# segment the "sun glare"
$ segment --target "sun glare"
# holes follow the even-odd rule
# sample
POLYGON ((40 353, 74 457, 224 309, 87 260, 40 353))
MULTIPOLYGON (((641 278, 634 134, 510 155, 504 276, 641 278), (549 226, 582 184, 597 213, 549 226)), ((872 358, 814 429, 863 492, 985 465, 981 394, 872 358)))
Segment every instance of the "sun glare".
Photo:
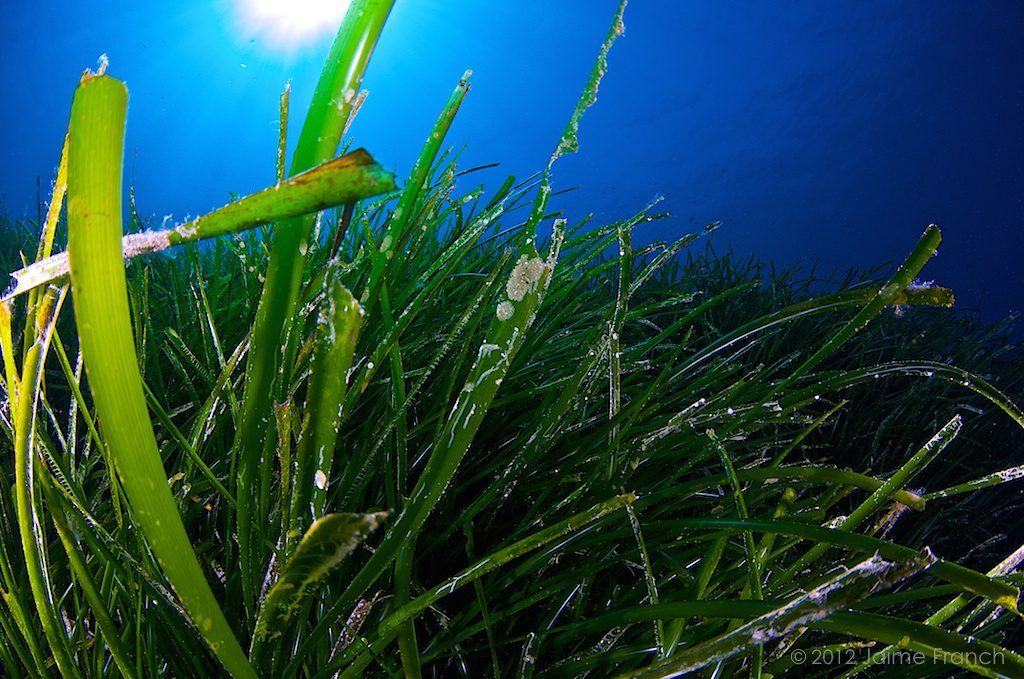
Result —
POLYGON ((269 45, 277 48, 290 50, 300 48, 336 32, 349 5, 349 0, 237 0, 237 7, 245 30, 254 34, 269 45))

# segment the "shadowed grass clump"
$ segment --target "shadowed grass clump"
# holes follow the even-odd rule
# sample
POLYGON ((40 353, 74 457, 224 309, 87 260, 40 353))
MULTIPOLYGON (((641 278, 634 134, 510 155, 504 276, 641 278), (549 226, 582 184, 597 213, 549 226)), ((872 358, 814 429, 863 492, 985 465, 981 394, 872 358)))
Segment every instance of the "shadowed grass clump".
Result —
MULTIPOLYGON (((62 259, 62 173, 44 225, 5 226, 3 261, 17 270, 16 249, 37 263, 0 306, 5 457, 0 486, 0 663, 8 676, 608 676, 746 675, 851 676, 873 664, 890 676, 917 676, 959 669, 987 676, 1024 676, 1024 657, 1017 655, 1021 548, 1018 490, 1022 358, 1006 348, 1007 325, 984 328, 950 311, 952 292, 915 281, 941 238, 932 225, 900 268, 820 281, 694 246, 716 226, 669 243, 634 246, 656 204, 619 223, 568 223, 549 207, 552 168, 561 153, 575 151, 577 126, 596 93, 611 44, 622 31, 621 5, 583 95, 545 170, 487 193, 443 150, 446 132, 470 86, 467 73, 449 97, 411 174, 399 189, 364 151, 358 167, 332 161, 351 116, 353 97, 392 3, 362 0, 345 19, 305 124, 292 175, 308 170, 341 191, 303 215, 248 199, 173 232, 211 240, 124 261, 119 220, 123 85, 105 75, 87 75, 75 95, 66 164, 68 257, 62 259), (273 237, 247 228, 274 221, 273 237)), ((309 181, 285 179, 282 161, 277 191, 309 200, 309 181)))

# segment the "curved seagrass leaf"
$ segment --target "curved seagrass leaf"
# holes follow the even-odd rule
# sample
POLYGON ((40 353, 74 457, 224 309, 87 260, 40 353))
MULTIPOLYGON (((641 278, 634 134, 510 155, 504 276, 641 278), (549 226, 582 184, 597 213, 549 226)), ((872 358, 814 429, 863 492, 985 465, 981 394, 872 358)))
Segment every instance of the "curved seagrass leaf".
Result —
POLYGON ((125 269, 121 255, 121 181, 127 89, 122 82, 106 76, 95 76, 82 79, 72 103, 68 188, 68 247, 75 316, 84 363, 95 405, 114 466, 130 502, 135 519, 165 576, 208 645, 233 677, 256 677, 207 582, 166 481, 167 477, 147 410, 131 326, 125 269))
POLYGON ((265 640, 280 636, 313 588, 325 577, 330 570, 342 562, 382 521, 387 515, 386 511, 367 514, 335 513, 317 519, 303 537, 292 556, 282 570, 279 580, 270 590, 261 608, 254 633, 254 640, 265 640))
MULTIPOLYGON (((393 174, 383 169, 364 148, 327 161, 309 170, 211 212, 206 215, 167 230, 130 234, 122 238, 121 246, 125 259, 190 242, 239 232, 260 225, 316 212, 328 208, 392 191, 396 188, 393 174)), ((14 284, 1 299, 6 300, 65 276, 70 272, 67 252, 47 257, 11 274, 14 284)))
MULTIPOLYGON (((889 560, 904 561, 914 558, 915 550, 905 546, 858 533, 783 519, 758 519, 708 518, 702 517, 673 520, 674 525, 681 530, 692 527, 719 528, 738 533, 745 529, 790 535, 821 543, 826 542, 858 552, 877 553, 889 560)), ((950 561, 940 558, 927 569, 930 575, 960 587, 965 591, 981 596, 1021 617, 1017 602, 1021 596, 1021 590, 1010 582, 993 578, 950 561)), ((773 579, 770 584, 774 588, 777 581, 773 579)))

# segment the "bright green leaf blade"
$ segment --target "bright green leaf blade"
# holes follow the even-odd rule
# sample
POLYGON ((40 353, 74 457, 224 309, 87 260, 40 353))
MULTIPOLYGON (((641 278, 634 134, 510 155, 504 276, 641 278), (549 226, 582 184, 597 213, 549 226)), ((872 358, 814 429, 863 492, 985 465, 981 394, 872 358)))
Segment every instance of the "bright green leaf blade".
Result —
MULTIPOLYGON (((130 234, 122 238, 121 245, 125 259, 191 242, 239 232, 261 224, 291 218, 395 190, 394 175, 385 170, 362 148, 327 162, 261 191, 231 203, 204 216, 167 230, 130 234)), ((15 284, 1 299, 8 300, 30 290, 62 278, 69 270, 68 253, 61 253, 41 260, 11 274, 15 284)))
POLYGON ((255 676, 208 585, 172 498, 146 406, 132 333, 125 272, 121 252, 121 174, 127 90, 122 82, 106 76, 86 77, 77 89, 72 108, 68 198, 70 271, 81 347, 99 419, 119 476, 138 523, 166 577, 210 647, 231 674, 239 678, 255 676))

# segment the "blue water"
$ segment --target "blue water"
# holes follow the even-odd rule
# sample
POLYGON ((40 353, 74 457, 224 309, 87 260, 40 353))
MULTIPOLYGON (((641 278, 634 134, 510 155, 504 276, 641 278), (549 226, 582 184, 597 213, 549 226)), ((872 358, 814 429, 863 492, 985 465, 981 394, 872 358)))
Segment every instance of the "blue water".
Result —
MULTIPOLYGON (((1018 283, 1024 253, 1024 2, 764 1, 633 0, 626 14, 627 32, 612 51, 608 76, 580 131, 581 153, 558 164, 555 187, 582 186, 558 200, 571 218, 595 211, 598 222, 627 217, 660 193, 674 218, 649 224, 636 240, 671 239, 721 219, 714 245, 788 264, 800 260, 826 271, 902 259, 930 221, 941 225, 945 240, 923 277, 955 289, 960 308, 980 308, 988 321, 1024 307, 1024 287, 1018 283)), ((129 3, 118 0, 103 4, 3 1, 0 17, 4 106, 0 108, 0 207, 13 217, 36 216, 36 175, 46 189, 53 174, 77 75, 102 53, 110 55, 109 74, 127 81, 130 89, 126 172, 136 185, 139 211, 159 224, 165 215, 196 215, 225 203, 230 192, 249 193, 273 182, 278 94, 287 78, 293 77, 293 140, 329 42, 327 37, 285 56, 234 27, 230 2, 129 3)), ((351 133, 385 165, 405 175, 438 110, 465 68, 474 68, 473 87, 450 137, 455 145, 467 144, 463 166, 500 161, 502 167, 468 178, 497 186, 508 172, 524 176, 542 167, 566 121, 617 3, 613 0, 539 0, 495 2, 464 0, 398 0, 365 81, 371 94, 351 133)))

